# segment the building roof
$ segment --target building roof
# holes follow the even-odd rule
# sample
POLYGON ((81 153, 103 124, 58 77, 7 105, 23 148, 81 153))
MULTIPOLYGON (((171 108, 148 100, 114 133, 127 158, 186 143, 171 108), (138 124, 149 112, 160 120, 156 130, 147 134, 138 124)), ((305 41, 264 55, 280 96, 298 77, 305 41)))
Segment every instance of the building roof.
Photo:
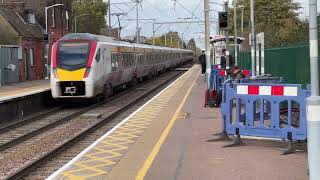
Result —
POLYGON ((40 26, 39 24, 31 24, 26 21, 19 13, 12 9, 7 8, 3 7, 0 7, 0 13, 11 25, 22 37, 31 38, 43 38, 43 30, 40 26))

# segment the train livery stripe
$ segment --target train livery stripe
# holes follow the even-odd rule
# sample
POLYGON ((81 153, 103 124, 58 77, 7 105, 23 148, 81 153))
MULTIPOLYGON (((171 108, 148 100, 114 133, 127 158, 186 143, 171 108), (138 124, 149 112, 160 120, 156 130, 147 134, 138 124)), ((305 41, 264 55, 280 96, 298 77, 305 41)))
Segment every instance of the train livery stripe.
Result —
POLYGON ((53 44, 52 49, 52 57, 51 55, 52 63, 52 67, 56 68, 57 66, 57 55, 58 43, 57 42, 53 44))
POLYGON ((275 96, 297 96, 298 94, 298 88, 293 86, 263 86, 245 85, 238 85, 237 88, 237 94, 240 95, 256 95, 275 96))
POLYGON ((57 70, 57 74, 60 81, 82 81, 83 79, 84 74, 86 70, 86 68, 84 68, 74 71, 69 71, 61 69, 58 68, 57 70))
POLYGON ((88 61, 87 66, 87 67, 91 67, 92 65, 92 64, 96 50, 97 46, 97 42, 95 41, 91 41, 90 46, 90 52, 88 61))

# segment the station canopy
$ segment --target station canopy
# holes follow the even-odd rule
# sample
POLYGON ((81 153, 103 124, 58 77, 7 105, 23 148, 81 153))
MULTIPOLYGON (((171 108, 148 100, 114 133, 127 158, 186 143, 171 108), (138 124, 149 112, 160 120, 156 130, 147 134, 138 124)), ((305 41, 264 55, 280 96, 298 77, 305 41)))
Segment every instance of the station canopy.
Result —
MULTIPOLYGON (((215 35, 217 36, 210 37, 210 43, 213 44, 214 44, 218 42, 222 42, 226 41, 226 37, 222 35, 215 35)), ((240 44, 246 39, 242 37, 237 37, 237 44, 240 44)), ((229 41, 233 42, 235 41, 234 38, 235 40, 234 36, 229 36, 229 41)))

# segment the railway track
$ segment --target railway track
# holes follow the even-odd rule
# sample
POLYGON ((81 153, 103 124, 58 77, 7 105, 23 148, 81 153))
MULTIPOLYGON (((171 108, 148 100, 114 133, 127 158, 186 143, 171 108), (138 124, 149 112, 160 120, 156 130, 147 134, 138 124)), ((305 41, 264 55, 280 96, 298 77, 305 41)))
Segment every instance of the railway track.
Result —
MULTIPOLYGON (((159 77, 152 81, 135 88, 133 90, 124 92, 113 97, 106 102, 96 104, 76 111, 68 109, 63 109, 64 116, 55 120, 51 124, 46 122, 41 126, 38 120, 32 121, 21 126, 15 127, 18 129, 22 127, 34 127, 36 134, 28 135, 23 139, 21 133, 16 137, 4 143, 0 142, 0 148, 3 152, 0 158, 0 178, 9 179, 19 179, 23 177, 26 179, 43 179, 48 176, 67 162, 72 159, 75 155, 113 127, 120 122, 114 119, 136 104, 140 102, 148 96, 163 87, 182 73, 180 72, 169 72, 159 77), (18 141, 9 145, 4 145, 9 142, 13 142, 18 139, 18 141), (15 164, 21 164, 16 167, 15 164)), ((57 114, 61 113, 61 111, 56 111, 45 117, 45 119, 55 119, 51 117, 57 114)), ((25 135, 34 132, 31 130, 25 135)), ((5 131, 4 134, 9 133, 9 131, 5 131)))

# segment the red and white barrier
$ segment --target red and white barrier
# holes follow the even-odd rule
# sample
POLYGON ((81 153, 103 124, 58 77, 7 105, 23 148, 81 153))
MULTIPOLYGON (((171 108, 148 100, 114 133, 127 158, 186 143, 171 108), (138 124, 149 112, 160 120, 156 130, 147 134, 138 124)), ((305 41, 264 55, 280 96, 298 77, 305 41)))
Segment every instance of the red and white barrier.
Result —
POLYGON ((298 94, 298 89, 297 87, 287 86, 260 86, 242 85, 237 85, 237 94, 240 95, 256 95, 275 96, 297 96, 298 94))

